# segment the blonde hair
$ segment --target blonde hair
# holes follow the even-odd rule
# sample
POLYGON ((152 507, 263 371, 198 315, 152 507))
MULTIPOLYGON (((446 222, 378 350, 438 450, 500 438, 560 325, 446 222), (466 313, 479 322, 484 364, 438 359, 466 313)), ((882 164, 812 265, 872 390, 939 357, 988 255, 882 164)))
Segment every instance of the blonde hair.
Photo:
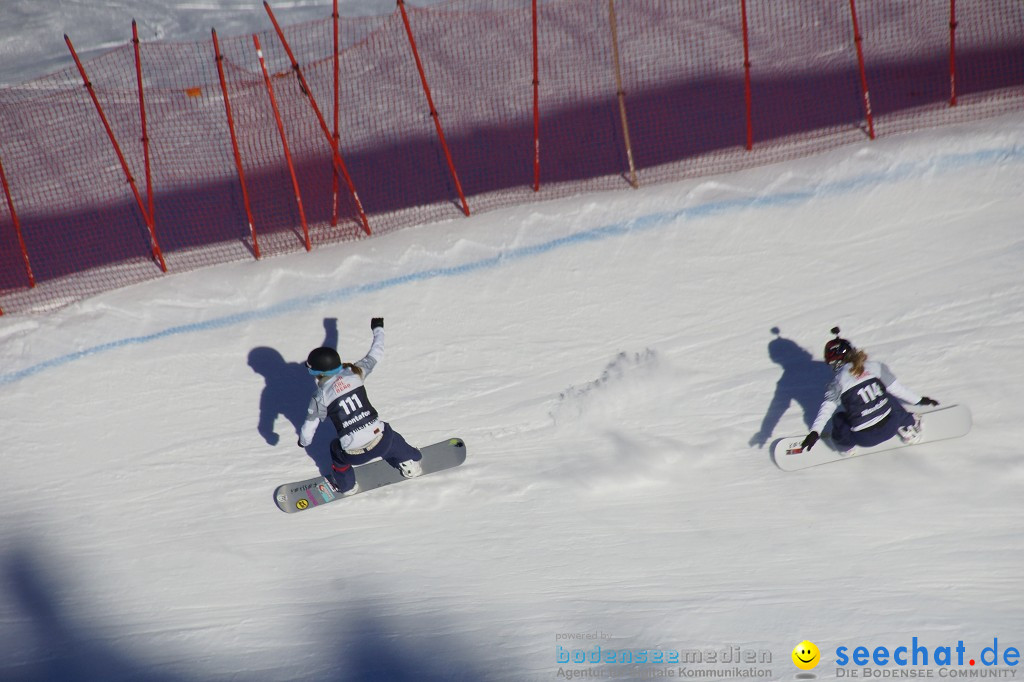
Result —
POLYGON ((362 378, 364 377, 364 373, 362 368, 354 364, 350 363, 342 363, 343 368, 351 370, 362 378))
POLYGON ((865 351, 858 349, 850 352, 847 361, 851 366, 851 373, 855 376, 863 375, 865 362, 867 361, 868 357, 865 351))
MULTIPOLYGON (((342 368, 350 370, 358 375, 361 379, 364 378, 364 372, 362 368, 354 364, 343 362, 341 366, 342 368)), ((320 383, 326 385, 327 382, 335 378, 336 374, 321 374, 316 378, 320 383)))

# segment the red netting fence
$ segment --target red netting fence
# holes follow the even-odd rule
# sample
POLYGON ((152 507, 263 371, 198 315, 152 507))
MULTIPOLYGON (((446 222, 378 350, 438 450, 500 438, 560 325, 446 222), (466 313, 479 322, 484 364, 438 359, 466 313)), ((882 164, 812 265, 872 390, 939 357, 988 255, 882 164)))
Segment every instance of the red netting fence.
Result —
POLYGON ((201 43, 134 42, 128 25, 125 46, 40 79, 0 90, 0 309, 6 312, 44 309, 137 281, 222 262, 261 257, 381 234, 419 223, 577 193, 711 174, 792 158, 867 138, 1019 110, 1024 102, 1024 3, 1015 0, 549 0, 456 0, 425 9, 401 5, 388 16, 336 20, 327 6, 324 20, 280 29, 252 36, 216 37, 201 43), (266 79, 255 45, 261 43, 266 79))

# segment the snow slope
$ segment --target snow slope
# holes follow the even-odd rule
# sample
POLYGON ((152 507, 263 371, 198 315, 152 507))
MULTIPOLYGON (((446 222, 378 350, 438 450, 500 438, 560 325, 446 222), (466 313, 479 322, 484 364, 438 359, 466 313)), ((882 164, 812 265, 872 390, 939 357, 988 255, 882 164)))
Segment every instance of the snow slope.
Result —
MULTIPOLYGON (((1019 600, 1024 588, 1022 425, 1016 391, 1024 380, 1024 232, 1024 115, 868 142, 800 161, 728 175, 508 209, 321 250, 177 275, 106 294, 49 314, 0 317, 0 410, 4 424, 0 542, 0 680, 552 680, 576 673, 639 679, 684 666, 565 664, 560 651, 698 650, 767 652, 766 679, 794 679, 791 648, 806 638, 822 648, 818 679, 837 678, 836 647, 964 644, 972 657, 991 644, 1024 647, 1019 600), (327 459, 327 426, 306 453, 294 443, 312 383, 300 365, 309 349, 335 337, 345 359, 359 359, 370 343, 370 316, 386 318, 386 356, 368 382, 376 407, 410 441, 424 445, 454 434, 466 439, 470 457, 462 468, 293 516, 278 512, 270 495, 277 484, 310 476, 327 459), (817 360, 833 324, 916 391, 973 409, 976 428, 965 438, 791 474, 778 471, 761 443, 806 429, 828 375, 817 360)), ((740 680, 723 656, 686 669, 740 680)))

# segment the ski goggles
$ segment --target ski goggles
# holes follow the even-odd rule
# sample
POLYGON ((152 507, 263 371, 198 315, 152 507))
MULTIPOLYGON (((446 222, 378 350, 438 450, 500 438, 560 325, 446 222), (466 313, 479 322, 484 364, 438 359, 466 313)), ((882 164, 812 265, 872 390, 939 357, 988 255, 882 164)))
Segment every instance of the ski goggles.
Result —
POLYGON ((305 363, 308 373, 313 376, 333 376, 339 374, 342 370, 341 366, 332 370, 328 370, 324 371, 315 369, 310 366, 308 362, 305 363))

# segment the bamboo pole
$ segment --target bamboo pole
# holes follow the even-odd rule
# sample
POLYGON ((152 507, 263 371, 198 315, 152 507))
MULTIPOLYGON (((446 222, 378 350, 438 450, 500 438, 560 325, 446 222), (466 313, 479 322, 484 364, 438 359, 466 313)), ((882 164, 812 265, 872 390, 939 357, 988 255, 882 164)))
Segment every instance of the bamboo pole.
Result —
POLYGON ((638 188, 639 184, 634 161, 625 103, 625 95, 622 84, 618 44, 617 25, 614 0, 609 0, 609 12, 612 43, 614 72, 617 91, 618 104, 629 168, 629 184, 634 188, 638 188))
POLYGON ((956 65, 955 52, 955 34, 958 23, 956 19, 956 15, 955 0, 950 0, 950 55, 949 66, 951 95, 950 100, 950 106, 957 106, 957 101, 956 65))
POLYGON ((534 145, 534 178, 533 191, 539 191, 540 183, 539 114, 539 57, 538 34, 538 0, 532 0, 532 35, 533 69, 533 103, 534 145))

